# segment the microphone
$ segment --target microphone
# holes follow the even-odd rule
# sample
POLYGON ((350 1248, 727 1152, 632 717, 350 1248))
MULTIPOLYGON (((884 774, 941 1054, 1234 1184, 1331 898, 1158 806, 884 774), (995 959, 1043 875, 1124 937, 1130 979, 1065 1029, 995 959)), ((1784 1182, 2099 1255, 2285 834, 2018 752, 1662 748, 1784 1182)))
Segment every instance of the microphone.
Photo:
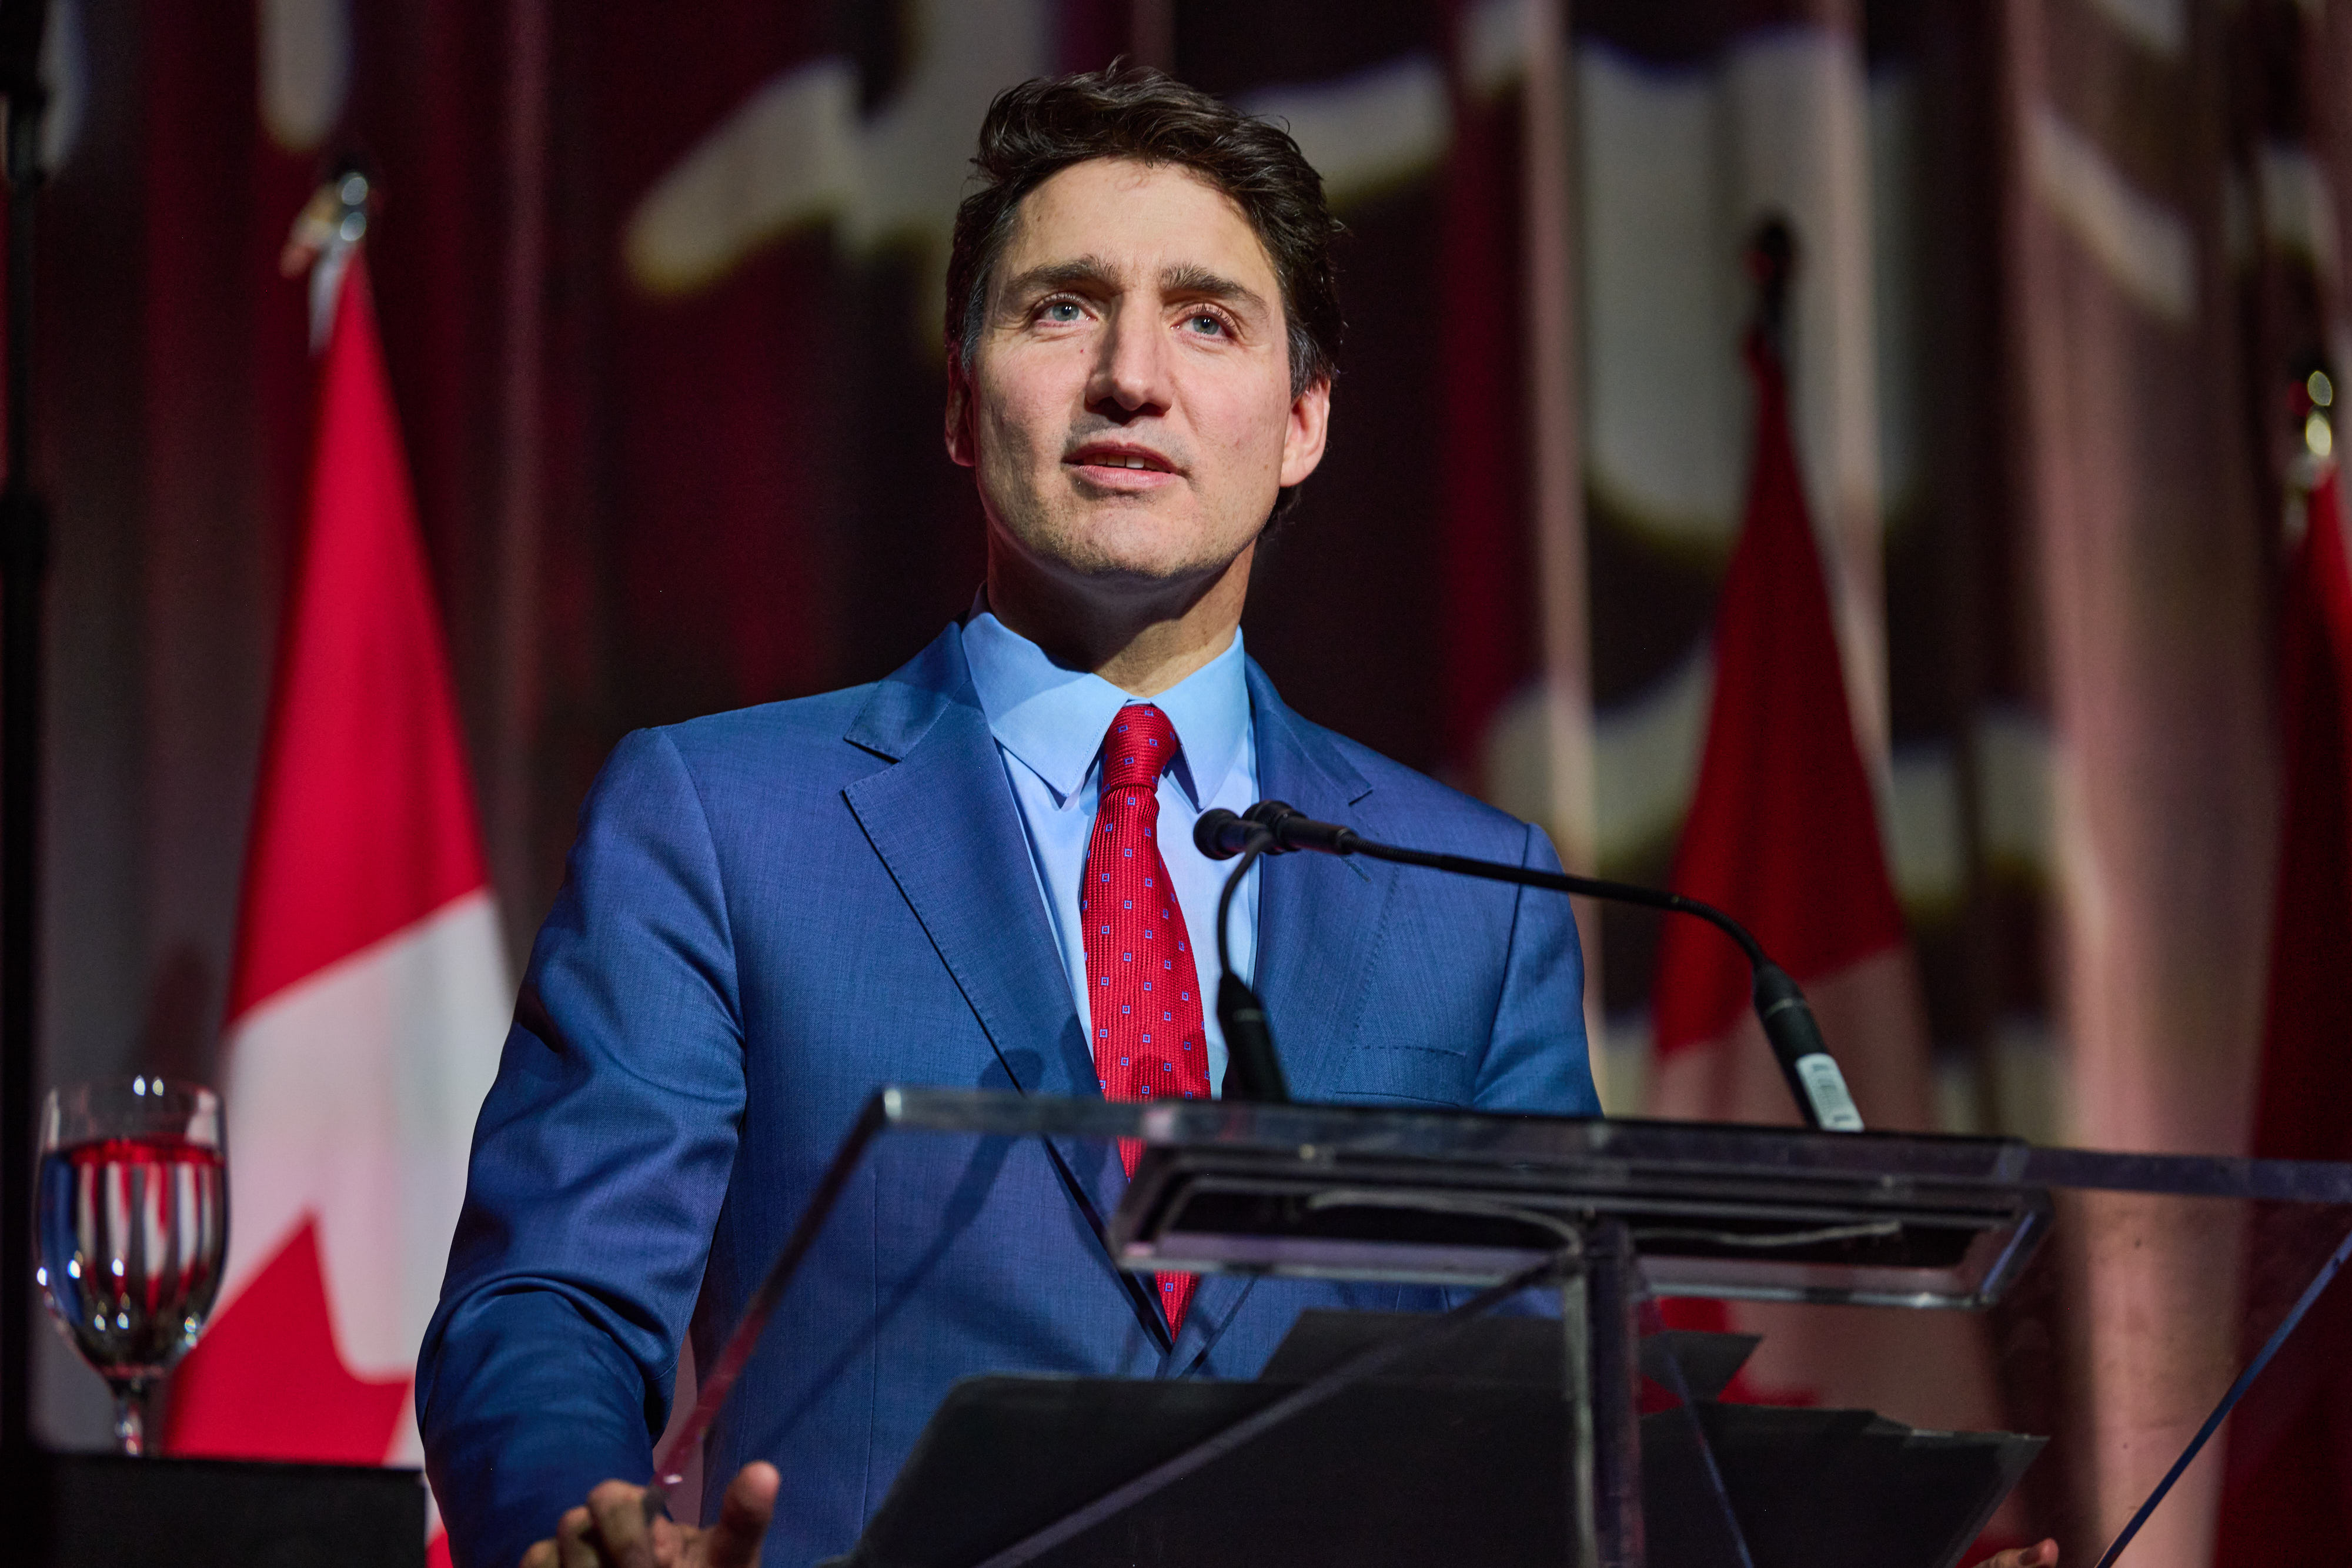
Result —
POLYGON ((1195 820, 1194 844, 1210 860, 1239 859, 1221 891, 1216 918, 1216 939, 1221 972, 1214 1006, 1228 1052, 1223 1098, 1283 1105, 1292 1102, 1262 1002, 1233 969, 1230 948, 1230 912, 1236 892, 1251 865, 1273 846, 1265 829, 1223 808, 1212 808, 1195 820))
POLYGON ((1345 856, 1350 854, 1470 876, 1654 908, 1706 920, 1731 937, 1750 962, 1752 1004, 1806 1126, 1817 1130, 1860 1132, 1864 1124, 1834 1058, 1830 1054, 1801 988, 1766 953, 1746 927, 1724 911, 1683 894, 1645 886, 1380 843, 1340 825, 1313 821, 1280 800, 1261 800, 1239 816, 1221 810, 1202 814, 1195 832, 1196 844, 1213 859, 1306 851, 1345 856))

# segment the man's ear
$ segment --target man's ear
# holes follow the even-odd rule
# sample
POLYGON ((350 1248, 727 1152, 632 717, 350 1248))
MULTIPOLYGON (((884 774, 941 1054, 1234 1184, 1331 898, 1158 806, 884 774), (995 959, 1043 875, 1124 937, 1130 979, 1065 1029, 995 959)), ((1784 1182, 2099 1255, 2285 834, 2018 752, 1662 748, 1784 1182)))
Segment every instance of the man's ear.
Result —
POLYGON ((1330 407, 1331 383, 1328 375, 1318 378, 1292 401, 1286 429, 1279 484, 1286 490, 1305 481, 1319 464, 1325 449, 1330 407))
POLYGON ((976 465, 976 447, 971 425, 972 404, 971 386, 958 350, 951 346, 948 352, 948 388, 945 410, 944 438, 948 456, 959 465, 971 467, 976 465))

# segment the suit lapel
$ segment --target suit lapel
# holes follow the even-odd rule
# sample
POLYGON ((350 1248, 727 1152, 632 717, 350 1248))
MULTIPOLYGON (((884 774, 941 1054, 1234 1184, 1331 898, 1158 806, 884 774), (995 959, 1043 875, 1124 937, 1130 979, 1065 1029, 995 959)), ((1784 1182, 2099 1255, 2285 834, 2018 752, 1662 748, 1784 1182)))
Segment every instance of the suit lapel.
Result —
MULTIPOLYGON (((1301 1101, 1328 1097, 1347 1048, 1356 1036, 1394 885, 1396 868, 1367 861, 1296 852, 1262 862, 1255 977, 1292 1092, 1301 1101)), ((1284 800, 1312 819, 1339 823, 1378 836, 1364 803, 1372 788, 1328 738, 1286 709, 1254 662, 1250 669, 1260 798, 1284 800)))
MULTIPOLYGON (((1355 1038, 1392 887, 1391 867, 1301 852, 1261 861, 1255 977, 1293 1094, 1303 1102, 1327 1097, 1348 1044, 1355 1038)), ((1259 798, 1283 800, 1312 818, 1372 831, 1360 808, 1371 787, 1328 738, 1288 710, 1255 662, 1248 665, 1259 798)), ((1249 1275, 1202 1275, 1166 1368, 1180 1373, 1198 1366, 1245 1304, 1255 1281, 1249 1275)), ((1203 974, 1202 985, 1213 995, 1213 974, 1203 974)))
MULTIPOLYGON (((1059 951, 1039 898, 1024 830, 962 655, 959 629, 951 626, 913 662, 879 685, 848 734, 850 741, 896 762, 846 789, 846 800, 979 1021, 1006 1076, 1024 1093, 1098 1097, 1099 1086, 1059 951)), ((1102 1215, 1115 1207, 1125 1180, 1110 1145, 1057 1139, 1061 1156, 1102 1215)))

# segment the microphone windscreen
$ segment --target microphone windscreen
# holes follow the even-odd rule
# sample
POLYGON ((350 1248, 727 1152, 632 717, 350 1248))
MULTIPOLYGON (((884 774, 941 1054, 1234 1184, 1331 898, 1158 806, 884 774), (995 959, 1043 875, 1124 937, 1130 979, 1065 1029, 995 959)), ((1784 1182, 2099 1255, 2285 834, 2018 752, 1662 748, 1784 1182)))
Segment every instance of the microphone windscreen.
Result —
POLYGON ((1213 860, 1227 860, 1241 852, 1246 845, 1248 826, 1236 813, 1223 808, 1213 808, 1200 814, 1194 826, 1193 836, 1196 846, 1204 856, 1213 860))

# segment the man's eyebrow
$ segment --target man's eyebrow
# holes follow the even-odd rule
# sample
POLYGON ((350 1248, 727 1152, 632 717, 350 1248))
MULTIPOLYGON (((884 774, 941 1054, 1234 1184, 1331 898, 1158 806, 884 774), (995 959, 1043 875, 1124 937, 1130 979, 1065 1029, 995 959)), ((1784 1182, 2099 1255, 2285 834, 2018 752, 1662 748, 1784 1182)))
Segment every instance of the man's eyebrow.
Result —
POLYGON ((1118 281, 1116 269, 1101 257, 1090 254, 1068 260, 1044 264, 1029 269, 1007 281, 1004 291, 1009 298, 1061 288, 1088 287, 1098 288, 1116 287, 1118 281))
POLYGON ((1161 275, 1161 289, 1164 294, 1211 299, 1264 309, 1267 303, 1258 293, 1241 282, 1197 265, 1181 265, 1170 268, 1161 275))

